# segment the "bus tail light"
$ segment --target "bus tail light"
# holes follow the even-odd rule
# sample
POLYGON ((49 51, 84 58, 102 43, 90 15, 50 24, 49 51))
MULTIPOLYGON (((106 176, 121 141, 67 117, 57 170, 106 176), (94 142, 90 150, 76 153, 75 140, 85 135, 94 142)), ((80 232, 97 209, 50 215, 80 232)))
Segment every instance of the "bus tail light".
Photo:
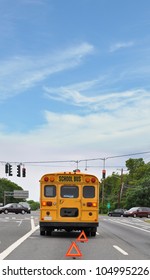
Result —
POLYGON ((97 203, 95 202, 87 202, 87 207, 97 207, 97 203))
POLYGON ((93 207, 97 207, 97 203, 95 202, 91 203, 93 204, 93 207))
POLYGON ((90 182, 90 178, 88 177, 86 177, 85 180, 88 184, 90 182))
POLYGON ((52 201, 47 201, 47 206, 52 206, 52 201))
POLYGON ((42 206, 46 206, 46 201, 42 201, 42 206))
POLYGON ((48 182, 49 179, 48 176, 45 176, 44 179, 45 182, 48 182))
POLYGON ((42 201, 42 206, 52 206, 52 201, 42 201))
POLYGON ((96 182, 96 178, 95 177, 89 178, 91 177, 86 177, 85 180, 86 183, 91 183, 89 182, 94 183, 96 182))
POLYGON ((53 182, 55 179, 55 177, 53 176, 50 177, 50 182, 53 182))
POLYGON ((95 183, 96 182, 96 178, 94 177, 92 177, 91 180, 92 183, 95 183))

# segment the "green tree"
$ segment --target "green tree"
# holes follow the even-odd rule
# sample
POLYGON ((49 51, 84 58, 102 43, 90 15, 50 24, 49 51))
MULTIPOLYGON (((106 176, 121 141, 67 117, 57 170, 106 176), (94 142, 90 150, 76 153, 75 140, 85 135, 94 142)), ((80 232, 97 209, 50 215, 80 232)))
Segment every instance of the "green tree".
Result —
POLYGON ((101 193, 102 191, 102 187, 104 186, 104 203, 102 206, 102 193, 101 194, 100 209, 102 209, 103 214, 108 212, 107 204, 110 203, 111 210, 112 209, 114 209, 118 207, 118 198, 120 187, 121 178, 119 174, 117 174, 113 173, 112 176, 108 176, 101 184, 101 193))
POLYGON ((127 191, 126 204, 126 208, 130 208, 136 206, 149 206, 150 204, 150 187, 147 187, 137 186, 127 191))
MULTIPOLYGON (((102 188, 102 184, 104 184, 104 204, 99 206, 101 207, 103 206, 103 213, 106 213, 108 211, 107 207, 107 203, 109 202, 112 210, 118 207, 119 197, 119 193, 121 194, 120 196, 120 207, 129 209, 130 208, 134 206, 150 206, 150 162, 146 163, 144 161, 142 158, 134 159, 131 158, 126 161, 126 165, 128 172, 127 174, 118 174, 112 173, 112 175, 107 177, 104 182, 101 183, 101 190, 102 188), (121 189, 121 193, 120 192, 121 189)), ((102 200, 102 193, 101 195, 101 202, 102 200)))
POLYGON ((145 165, 144 160, 141 158, 137 159, 133 159, 131 158, 126 161, 126 166, 129 172, 129 175, 134 174, 138 168, 145 165))
MULTIPOLYGON (((7 179, 3 178, 1 178, 0 181, 0 203, 3 203, 4 201, 4 193, 5 191, 12 192, 15 190, 23 190, 22 187, 19 186, 13 182, 7 179)), ((7 197, 6 200, 6 202, 18 202, 18 199, 16 199, 12 197, 7 197)))
POLYGON ((126 181, 125 182, 127 186, 126 197, 125 206, 128 208, 135 206, 149 206, 150 204, 150 163, 145 164, 142 158, 138 159, 130 159, 126 161, 126 165, 129 171, 129 173, 126 177, 126 181))
POLYGON ((32 200, 29 200, 27 201, 31 208, 31 210, 34 210, 32 211, 37 210, 40 208, 40 203, 32 200))

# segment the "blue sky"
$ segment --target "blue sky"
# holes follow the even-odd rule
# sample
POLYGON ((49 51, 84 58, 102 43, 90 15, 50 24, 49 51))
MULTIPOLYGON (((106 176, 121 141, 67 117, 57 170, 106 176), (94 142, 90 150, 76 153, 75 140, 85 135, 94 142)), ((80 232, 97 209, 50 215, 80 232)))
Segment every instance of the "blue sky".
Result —
MULTIPOLYGON (((27 173, 26 179, 16 178, 16 162, 33 162, 55 160, 77 160, 108 157, 150 150, 150 31, 150 0, 128 0, 124 1, 116 0, 6 0, 0 0, 0 133, 1 161, 13 162, 14 175, 11 179, 26 189, 30 189, 30 198, 38 199, 38 192, 35 194, 39 178, 44 173, 59 170, 71 170, 75 167, 73 163, 66 163, 63 167, 56 164, 41 166, 26 163, 27 173)), ((108 162, 108 174, 116 170, 117 165, 122 166, 127 158, 118 159, 108 162)), ((101 171, 102 161, 95 161, 95 167, 88 167, 88 173, 96 173, 101 179, 101 171)), ((1 176, 5 176, 4 171, 4 162, 0 167, 1 176)), ((144 159, 149 160, 150 156, 146 155, 144 159)), ((91 161, 89 165, 94 165, 91 161)))

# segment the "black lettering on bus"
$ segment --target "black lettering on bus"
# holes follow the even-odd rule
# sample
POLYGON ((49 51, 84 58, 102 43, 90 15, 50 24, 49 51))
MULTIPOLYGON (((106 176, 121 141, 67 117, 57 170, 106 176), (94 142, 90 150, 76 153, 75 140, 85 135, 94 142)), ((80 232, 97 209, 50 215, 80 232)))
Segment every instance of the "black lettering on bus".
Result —
POLYGON ((81 176, 74 176, 74 182, 81 182, 81 176))
POLYGON ((63 176, 59 176, 59 181, 62 182, 72 182, 72 176, 65 176, 61 175, 63 176))

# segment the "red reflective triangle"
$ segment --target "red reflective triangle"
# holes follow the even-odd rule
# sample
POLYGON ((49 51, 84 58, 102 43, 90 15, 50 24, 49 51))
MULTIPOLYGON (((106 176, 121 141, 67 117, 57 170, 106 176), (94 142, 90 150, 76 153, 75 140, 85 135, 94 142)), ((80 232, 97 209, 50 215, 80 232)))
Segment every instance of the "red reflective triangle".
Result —
POLYGON ((77 239, 77 241, 82 242, 88 242, 88 239, 85 234, 84 230, 83 229, 81 233, 77 239))
POLYGON ((68 250, 66 254, 66 256, 78 256, 78 257, 82 256, 82 254, 75 242, 72 242, 72 243, 68 250), (70 251, 72 251, 73 249, 74 253, 70 251))

